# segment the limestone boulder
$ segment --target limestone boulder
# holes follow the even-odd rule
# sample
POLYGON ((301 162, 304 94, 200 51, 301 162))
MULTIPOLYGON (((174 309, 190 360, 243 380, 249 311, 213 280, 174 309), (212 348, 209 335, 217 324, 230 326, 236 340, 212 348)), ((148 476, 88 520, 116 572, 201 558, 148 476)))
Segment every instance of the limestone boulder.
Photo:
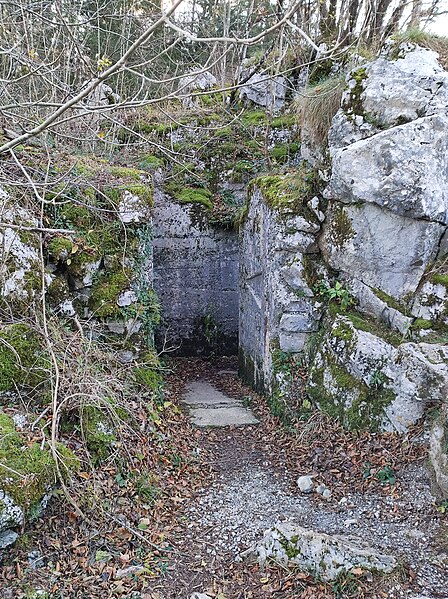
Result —
POLYGON ((392 59, 388 56, 381 57, 366 66, 366 75, 361 96, 364 112, 377 118, 380 126, 392 126, 404 121, 411 121, 417 119, 424 114, 433 114, 440 111, 446 111, 448 107, 448 74, 439 63, 437 53, 425 48, 414 46, 408 51, 403 47, 398 58, 392 59))
POLYGON ((273 528, 265 532, 263 539, 244 555, 256 558, 261 566, 265 565, 267 561, 271 560, 284 565, 294 565, 326 581, 336 580, 341 573, 350 571, 355 568, 361 568, 366 571, 389 573, 396 567, 397 561, 394 556, 382 554, 359 539, 321 533, 311 529, 307 529, 289 522, 278 524, 273 528))
POLYGON ((441 344, 415 343, 402 343, 396 346, 397 338, 391 335, 389 330, 380 326, 374 321, 366 320, 357 315, 347 316, 340 315, 335 318, 317 352, 310 370, 308 393, 319 407, 338 419, 349 428, 366 428, 404 432, 422 417, 427 406, 432 402, 444 402, 448 394, 448 346, 441 344))
POLYGON ((444 404, 437 418, 432 427, 430 437, 430 448, 429 457, 435 480, 435 493, 441 499, 448 499, 448 405, 444 404))
POLYGON ((441 224, 404 216, 383 208, 376 204, 344 205, 338 202, 330 202, 320 241, 320 248, 325 259, 332 268, 398 299, 416 291, 427 267, 436 257, 440 240, 446 228, 441 224))
POLYGON ((439 274, 437 272, 430 274, 428 279, 421 285, 414 296, 411 311, 414 316, 426 326, 448 332, 448 274, 439 274))
POLYGON ((390 298, 357 279, 347 279, 347 285, 351 294, 356 300, 358 310, 370 317, 377 319, 388 328, 397 331, 403 335, 403 337, 407 335, 414 321, 413 317, 409 315, 406 304, 401 305, 390 298))
POLYGON ((21 526, 24 521, 24 515, 23 511, 13 500, 9 495, 2 490, 0 490, 0 549, 3 549, 17 541, 18 535, 13 529, 21 526))
MULTIPOLYGON (((32 299, 41 289, 41 282, 39 274, 39 234, 29 229, 38 226, 37 219, 27 210, 17 204, 14 198, 6 189, 0 188, 0 210, 3 223, 13 225, 10 227, 6 226, 0 230, 0 297, 4 298, 9 304, 19 301, 32 299), (16 226, 22 226, 27 229, 19 230, 16 226)), ((52 279, 51 274, 45 273, 45 286, 50 284, 52 279)))
MULTIPOLYGON (((279 110, 284 106, 287 88, 285 78, 281 76, 274 77, 264 74, 254 73, 240 89, 240 98, 256 105, 279 110)), ((244 69, 241 78, 244 79, 245 73, 244 69)))
POLYGON ((330 181, 325 193, 326 197, 345 203, 367 202, 386 208, 395 214, 415 219, 424 219, 448 225, 448 140, 446 133, 448 126, 448 115, 432 115, 387 130, 367 139, 358 141, 345 148, 337 148, 332 151, 332 172, 330 181))
POLYGON ((202 92, 210 90, 217 86, 218 83, 216 78, 212 73, 208 71, 194 70, 179 79, 178 92, 182 97, 182 103, 185 108, 191 108, 196 106, 196 98, 191 95, 195 92, 202 92))
POLYGON ((328 136, 330 149, 342 148, 361 140, 372 137, 383 130, 416 120, 421 117, 447 113, 448 99, 448 73, 440 66, 437 53, 413 44, 401 45, 399 50, 394 46, 385 50, 384 55, 371 62, 359 65, 347 75, 347 88, 343 95, 340 109, 334 119, 328 136))

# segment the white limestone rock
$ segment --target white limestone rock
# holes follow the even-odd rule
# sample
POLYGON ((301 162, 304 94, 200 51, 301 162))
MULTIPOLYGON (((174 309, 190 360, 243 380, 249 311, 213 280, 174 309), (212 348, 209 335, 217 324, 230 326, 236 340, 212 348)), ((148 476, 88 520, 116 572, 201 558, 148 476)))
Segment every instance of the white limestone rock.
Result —
POLYGON ((331 267, 373 288, 379 289, 397 300, 415 292, 425 272, 426 268, 436 257, 440 240, 446 228, 441 224, 403 216, 384 209, 375 204, 343 205, 338 202, 330 202, 320 244, 323 256, 331 267))
MULTIPOLYGON (((39 235, 30 231, 22 232, 15 228, 5 227, 0 230, 0 261, 1 265, 0 278, 0 295, 7 300, 24 300, 31 299, 40 289, 40 282, 36 286, 35 275, 39 270, 39 235)), ((15 226, 20 225, 27 227, 38 227, 38 221, 25 209, 17 205, 13 197, 5 190, 0 187, 0 210, 3 223, 10 223, 15 226)), ((47 273, 44 278, 47 286, 51 283, 51 275, 47 273)))
POLYGON ((194 70, 179 79, 178 92, 182 97, 182 103, 185 108, 192 108, 196 106, 198 101, 194 96, 190 96, 195 92, 202 92, 210 90, 217 86, 218 84, 216 77, 211 73, 207 71, 194 70))
POLYGON ((404 313, 407 311, 404 304, 402 310, 389 305, 387 302, 380 298, 375 290, 356 279, 351 280, 349 278, 347 282, 351 295, 356 298, 358 310, 364 314, 377 319, 391 329, 399 332, 404 336, 407 334, 413 322, 413 318, 404 313))
POLYGON ((421 117, 437 114, 446 114, 448 110, 448 74, 437 61, 437 53, 411 44, 406 47, 402 46, 400 50, 401 56, 397 58, 387 54, 363 66, 355 68, 347 77, 348 87, 342 98, 342 107, 335 116, 328 136, 330 149, 342 148, 380 133, 382 129, 394 127, 403 123, 416 120, 421 117), (353 101, 359 105, 354 108, 353 101))
POLYGON ((0 550, 14 543, 18 539, 18 534, 11 529, 22 526, 24 519, 24 515, 22 509, 14 503, 11 497, 2 490, 0 488, 0 550))
POLYGON ((137 301, 137 296, 134 290, 126 290, 122 292, 121 292, 116 301, 117 305, 120 307, 125 307, 129 306, 133 304, 137 301))
POLYGON ((424 219, 448 225, 448 139, 446 132, 448 125, 448 115, 435 115, 418 119, 410 123, 391 128, 365 140, 358 141, 345 148, 332 149, 332 172, 330 181, 324 195, 330 199, 336 199, 344 203, 368 202, 384 207, 396 214, 415 219, 424 219))
POLYGON ((432 402, 444 402, 448 396, 448 346, 440 344, 414 343, 403 343, 396 347, 373 333, 357 328, 349 318, 338 315, 318 351, 310 370, 309 392, 315 399, 317 404, 324 409, 337 414, 348 427, 375 428, 379 430, 405 432, 423 416, 426 407, 432 402))
POLYGON ((118 208, 118 214, 122 223, 126 224, 146 222, 150 220, 151 216, 151 206, 146 199, 141 197, 141 195, 132 192, 128 190, 124 190, 118 208))
POLYGON ((448 327, 448 289, 446 285, 429 280, 424 282, 422 286, 418 289, 413 301, 411 312, 415 317, 429 321, 438 322, 448 327))
POLYGON ((383 57, 378 58, 366 67, 367 78, 364 83, 364 90, 362 94, 363 109, 367 113, 375 116, 381 126, 390 126, 406 120, 415 120, 424 114, 433 114, 437 111, 448 111, 448 73, 439 65, 437 53, 428 49, 416 46, 411 51, 404 53, 404 57, 393 60, 383 57))
POLYGON ((309 493, 312 491, 314 484, 312 478, 312 476, 306 475, 299 477, 296 482, 299 489, 302 493, 309 493))
MULTIPOLYGON (((284 106, 287 87, 285 78, 283 76, 271 77, 265 74, 254 73, 249 79, 240 89, 240 99, 247 100, 257 105, 269 108, 273 108, 276 112, 284 106)), ((246 74, 243 70, 242 77, 246 74)))
POLYGON ((369 571, 389 573, 397 566, 397 561, 394 556, 382 554, 359 539, 321 533, 288 522, 286 523, 277 523, 274 528, 266 531, 261 542, 255 545, 246 554, 256 558, 261 566, 271 559, 284 565, 295 565, 325 581, 335 580, 341 572, 349 572, 356 567, 369 571))

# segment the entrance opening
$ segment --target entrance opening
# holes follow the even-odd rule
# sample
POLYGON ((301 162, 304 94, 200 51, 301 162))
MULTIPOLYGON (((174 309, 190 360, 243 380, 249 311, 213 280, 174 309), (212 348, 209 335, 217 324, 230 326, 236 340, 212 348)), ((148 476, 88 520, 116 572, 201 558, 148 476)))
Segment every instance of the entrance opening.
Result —
POLYGON ((196 205, 182 206, 161 194, 156 199, 154 214, 154 237, 153 241, 154 261, 154 287, 161 305, 162 319, 156 335, 156 344, 159 350, 169 350, 172 355, 184 356, 234 355, 238 352, 239 274, 239 250, 238 233, 231 229, 224 229, 212 226, 208 223, 202 206, 196 205))

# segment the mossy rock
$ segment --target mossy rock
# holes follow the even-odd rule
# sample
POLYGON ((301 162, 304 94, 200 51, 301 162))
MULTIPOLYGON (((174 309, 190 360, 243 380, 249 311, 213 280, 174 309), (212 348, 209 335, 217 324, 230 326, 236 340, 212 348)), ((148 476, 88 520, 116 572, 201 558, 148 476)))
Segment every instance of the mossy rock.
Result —
POLYGON ((369 386, 354 376, 330 354, 325 354, 323 366, 311 368, 310 383, 307 388, 308 394, 313 402, 323 411, 333 418, 338 420, 347 430, 369 430, 376 431, 380 430, 385 416, 385 409, 395 400, 395 393, 390 389, 384 386, 379 387, 369 386))
POLYGON ((48 380, 50 362, 38 335, 27 324, 14 324, 3 327, 0 331, 0 391, 5 391, 13 389, 17 386, 23 386, 30 389, 36 390, 44 381, 48 380))
POLYGON ((119 318, 122 314, 122 309, 117 303, 117 299, 122 292, 130 288, 131 278, 131 272, 120 270, 116 272, 102 272, 98 278, 94 282, 91 295, 89 301, 89 307, 95 317, 101 319, 119 318))
POLYGON ((62 236, 58 236, 51 239, 47 247, 49 256, 56 262, 61 261, 66 261, 69 256, 71 255, 73 247, 73 242, 69 239, 62 236))
POLYGON ((116 429, 116 425, 114 425, 113 420, 104 410, 92 405, 88 405, 83 408, 81 412, 81 417, 82 429, 91 458, 94 464, 98 464, 107 459, 117 442, 116 429))
MULTIPOLYGON (((0 488, 5 491, 25 513, 34 505, 38 503, 57 481, 57 470, 52 453, 48 447, 42 449, 40 444, 34 443, 29 447, 20 433, 15 430, 13 419, 0 411, 0 488)), ((58 443, 57 448, 58 453, 61 457, 60 469, 62 474, 68 474, 79 468, 79 462, 73 453, 63 444, 58 443)))
POLYGON ((182 204, 199 204, 204 206, 208 209, 213 208, 212 195, 210 190, 200 187, 184 186, 173 183, 167 186, 167 192, 177 201, 182 204))
POLYGON ((303 165, 298 169, 285 175, 266 175, 258 177, 252 181, 249 192, 256 186, 261 190, 265 202, 271 209, 280 213, 289 214, 300 214, 314 222, 317 218, 307 206, 307 202, 318 192, 319 179, 317 171, 310 167, 303 165))
POLYGON ((352 81, 347 98, 344 102, 342 108, 350 116, 364 116, 364 111, 362 98, 362 94, 364 90, 364 82, 367 78, 367 72, 365 67, 360 67, 350 73, 350 81, 352 81))

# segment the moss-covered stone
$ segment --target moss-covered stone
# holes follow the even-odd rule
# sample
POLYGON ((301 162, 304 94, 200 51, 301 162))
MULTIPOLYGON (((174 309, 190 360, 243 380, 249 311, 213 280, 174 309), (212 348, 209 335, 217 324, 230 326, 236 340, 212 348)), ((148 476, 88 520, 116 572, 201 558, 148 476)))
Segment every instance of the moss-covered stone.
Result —
POLYGON ((428 330, 432 328, 433 328, 433 324, 431 320, 427 320, 422 318, 416 318, 410 327, 414 330, 428 330))
POLYGON ((81 419, 82 429, 91 458, 94 464, 98 464, 104 461, 109 455, 117 441, 115 430, 112 420, 104 411, 92 405, 88 405, 83 408, 81 412, 81 419))
POLYGON ((267 120, 267 116, 265 112, 261 110, 255 110, 251 111, 245 111, 243 114, 241 119, 244 125, 251 126, 257 126, 266 124, 267 120))
POLYGON ((65 260, 71 255, 73 247, 73 242, 69 239, 65 237, 61 236, 57 236, 50 240, 48 244, 48 251, 49 255, 54 261, 65 260))
POLYGON ((356 329, 370 333, 386 341, 394 346, 397 346, 404 341, 403 335, 395 331, 389 329, 379 321, 367 317, 356 312, 353 311, 346 314, 355 327, 356 329))
POLYGON ((379 299, 385 303, 390 307, 404 314, 406 314, 408 310, 405 302, 400 302, 380 289, 372 288, 372 290, 379 299))
POLYGON ((210 190, 200 187, 184 186, 174 183, 167 186, 167 192, 177 201, 183 204, 201 204, 210 210, 213 206, 212 199, 212 194, 210 190))
POLYGON ((0 391, 12 390, 17 386, 25 386, 33 389, 37 387, 44 381, 48 379, 48 371, 50 363, 42 347, 41 341, 37 334, 26 324, 13 324, 2 328, 0 332, 0 391))
POLYGON ((350 79, 354 82, 351 86, 349 91, 348 98, 343 104, 343 108, 346 113, 353 116, 357 115, 362 117, 364 113, 362 98, 362 94, 364 90, 364 82, 367 77, 367 72, 365 67, 361 67, 351 72, 350 79))
POLYGON ((130 286, 130 273, 122 270, 115 272, 103 272, 94 282, 91 295, 89 301, 89 307, 96 318, 103 319, 118 318, 122 313, 122 309, 118 306, 117 301, 120 294, 130 286))
POLYGON ((300 144, 296 142, 293 142, 288 144, 286 143, 275 145, 270 151, 270 155, 275 161, 279 163, 283 163, 287 162, 289 158, 295 155, 300 149, 300 144))
POLYGON ((429 280, 433 283, 442 285, 448 289, 448 274, 440 273, 434 273, 430 278, 429 280))
POLYGON ((329 415, 342 423, 344 427, 350 430, 379 430, 384 419, 385 410, 396 397, 391 388, 369 386, 351 374, 342 364, 338 363, 332 354, 326 353, 324 357, 324 365, 312 368, 310 380, 307 390, 313 402, 329 415))
POLYGON ((348 215, 344 206, 338 203, 336 203, 333 208, 331 219, 329 226, 329 236, 332 243, 339 249, 340 249, 355 236, 355 232, 353 228, 352 223, 348 215))
POLYGON ((281 213, 292 214, 302 214, 314 221, 316 217, 307 206, 307 202, 315 195, 318 189, 319 176, 316 170, 310 167, 302 165, 297 171, 284 175, 269 175, 261 176, 253 180, 250 191, 256 186, 261 190, 266 204, 272 209, 281 213))
MULTIPOLYGON (((0 411, 0 486, 15 502, 25 512, 42 499, 43 495, 57 482, 57 469, 51 452, 48 447, 42 449, 40 445, 36 443, 28 446, 21 434, 16 431, 12 418, 0 411)), ((64 445, 58 443, 57 450, 61 458, 61 473, 65 474, 75 470, 79 467, 79 462, 72 452, 64 445)))

